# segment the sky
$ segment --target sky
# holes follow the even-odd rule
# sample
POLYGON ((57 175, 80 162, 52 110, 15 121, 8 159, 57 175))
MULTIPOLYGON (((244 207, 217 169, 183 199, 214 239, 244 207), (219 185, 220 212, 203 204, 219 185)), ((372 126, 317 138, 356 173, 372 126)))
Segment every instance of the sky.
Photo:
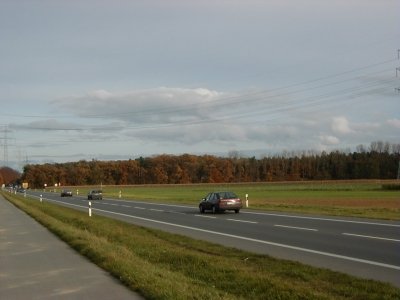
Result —
POLYGON ((168 0, 63 0, 0 0, 0 164, 20 168, 27 163, 65 162, 83 160, 120 160, 160 154, 204 154, 227 155, 233 152, 257 157, 285 152, 355 150, 358 145, 369 146, 374 140, 400 144, 400 89, 400 17, 400 0, 168 0))

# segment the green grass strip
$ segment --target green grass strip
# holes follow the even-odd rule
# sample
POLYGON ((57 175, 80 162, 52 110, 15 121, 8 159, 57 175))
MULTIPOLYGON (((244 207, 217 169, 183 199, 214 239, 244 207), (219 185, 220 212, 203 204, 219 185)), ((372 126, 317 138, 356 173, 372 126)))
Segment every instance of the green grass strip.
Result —
POLYGON ((97 215, 89 218, 86 213, 44 202, 39 201, 13 194, 3 193, 4 197, 48 228, 77 251, 110 273, 131 289, 141 294, 147 299, 326 299, 400 299, 400 289, 388 284, 372 280, 365 280, 341 273, 312 267, 295 262, 277 259, 264 255, 260 255, 164 232, 137 226, 97 215))

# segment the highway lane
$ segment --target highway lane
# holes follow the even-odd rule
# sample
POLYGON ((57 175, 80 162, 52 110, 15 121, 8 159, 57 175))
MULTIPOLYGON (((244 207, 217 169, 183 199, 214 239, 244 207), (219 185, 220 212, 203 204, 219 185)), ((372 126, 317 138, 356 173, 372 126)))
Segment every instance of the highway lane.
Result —
MULTIPOLYGON (((101 201, 91 201, 93 213, 105 215, 120 219, 137 224, 165 230, 238 248, 264 254, 268 254, 281 258, 296 260, 316 266, 328 268, 363 277, 387 281, 400 287, 400 222, 389 222, 361 219, 320 217, 300 215, 262 212, 243 210, 238 214, 228 212, 215 215, 211 213, 200 214, 196 206, 171 205, 132 201, 105 199, 101 201)), ((76 208, 88 211, 88 201, 83 197, 61 198, 58 193, 42 193, 45 202, 49 200, 71 204, 76 208)), ((30 192, 37 196, 41 192, 30 192)))

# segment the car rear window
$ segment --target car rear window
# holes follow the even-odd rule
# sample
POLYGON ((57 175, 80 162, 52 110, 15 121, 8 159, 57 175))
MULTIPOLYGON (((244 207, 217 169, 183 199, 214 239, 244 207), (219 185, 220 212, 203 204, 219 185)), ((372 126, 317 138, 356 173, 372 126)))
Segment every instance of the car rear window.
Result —
POLYGON ((218 193, 221 199, 227 199, 234 198, 238 198, 236 194, 232 192, 220 192, 218 193))

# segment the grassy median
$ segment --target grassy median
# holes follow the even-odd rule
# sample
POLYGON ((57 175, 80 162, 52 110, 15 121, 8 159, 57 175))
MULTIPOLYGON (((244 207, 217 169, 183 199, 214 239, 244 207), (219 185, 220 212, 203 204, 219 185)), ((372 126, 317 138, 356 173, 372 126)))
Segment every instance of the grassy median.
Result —
POLYGON ((400 299, 400 289, 378 281, 361 279, 341 273, 312 267, 291 261, 275 259, 265 255, 259 255, 181 236, 141 227, 96 215, 89 218, 86 213, 45 202, 41 203, 35 199, 7 193, 3 193, 4 197, 48 228, 77 251, 86 256, 92 261, 109 272, 127 286, 143 295, 147 299, 355 299, 400 299))

